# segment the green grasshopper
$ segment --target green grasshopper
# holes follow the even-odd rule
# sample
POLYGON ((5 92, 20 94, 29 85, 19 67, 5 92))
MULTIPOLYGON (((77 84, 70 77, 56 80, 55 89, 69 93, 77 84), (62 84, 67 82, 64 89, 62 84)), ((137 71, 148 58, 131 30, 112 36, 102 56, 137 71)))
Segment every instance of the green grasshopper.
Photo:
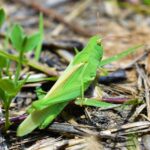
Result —
POLYGON ((102 58, 103 54, 103 48, 101 44, 100 38, 99 36, 95 36, 90 39, 88 44, 87 45, 82 51, 77 54, 73 60, 66 69, 63 74, 57 81, 51 89, 43 99, 33 102, 33 103, 29 109, 30 114, 22 123, 19 127, 17 133, 18 136, 22 136, 29 133, 39 126, 41 127, 39 128, 44 128, 55 119, 57 115, 61 112, 68 103, 70 101, 78 97, 79 96, 83 95, 83 93, 89 86, 96 76, 96 71, 102 58))
POLYGON ((101 66, 101 62, 102 62, 103 65, 108 63, 109 62, 113 61, 125 56, 134 51, 137 47, 130 49, 124 53, 122 53, 112 58, 110 61, 108 60, 101 61, 102 58, 103 54, 103 47, 101 43, 101 38, 98 36, 93 36, 89 41, 87 45, 82 51, 77 54, 61 76, 50 90, 43 99, 33 102, 31 106, 29 107, 28 112, 30 113, 28 117, 22 122, 17 131, 17 135, 19 136, 23 136, 31 132, 38 127, 41 129, 45 128, 48 124, 50 124, 69 102, 79 97, 83 98, 84 96, 84 92, 95 78, 98 67, 101 66))

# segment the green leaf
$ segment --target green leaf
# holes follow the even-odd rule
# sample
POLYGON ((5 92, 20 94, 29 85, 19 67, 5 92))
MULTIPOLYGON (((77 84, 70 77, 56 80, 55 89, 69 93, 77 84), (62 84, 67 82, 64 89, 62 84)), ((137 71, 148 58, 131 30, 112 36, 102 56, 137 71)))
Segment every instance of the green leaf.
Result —
POLYGON ((83 106, 81 105, 84 105, 98 107, 106 108, 114 106, 116 106, 116 104, 113 104, 109 103, 94 99, 95 98, 92 98, 88 99, 84 99, 86 100, 80 99, 75 100, 75 104, 83 106))
POLYGON ((0 101, 1 99, 4 103, 6 100, 5 91, 0 88, 0 101))
POLYGON ((40 40, 40 35, 41 34, 38 33, 34 34, 30 36, 25 39, 22 46, 23 46, 23 49, 25 52, 33 50, 38 44, 38 43, 40 40))
POLYGON ((1 69, 7 66, 8 62, 8 59, 4 58, 6 57, 0 56, 0 67, 1 69))
POLYGON ((144 4, 149 5, 150 5, 150 0, 144 0, 144 4))
POLYGON ((10 79, 0 79, 0 98, 3 102, 4 106, 8 106, 7 107, 10 105, 11 101, 17 94, 20 90, 22 86, 22 82, 20 82, 16 85, 14 81, 10 79))
POLYGON ((0 88, 5 91, 7 92, 5 93, 11 94, 16 93, 16 87, 14 82, 10 79, 0 79, 0 88))
POLYGON ((0 79, 0 100, 4 101, 3 102, 3 106, 5 107, 9 107, 12 100, 17 94, 20 90, 23 84, 25 83, 26 79, 22 80, 17 83, 17 85, 16 85, 14 80, 8 79, 0 79))
POLYGON ((10 34, 10 39, 14 48, 18 51, 22 51, 23 50, 22 47, 24 36, 25 36, 22 28, 20 25, 16 24, 17 25, 14 25, 10 34))
POLYGON ((6 16, 5 17, 5 12, 3 8, 1 8, 0 11, 0 27, 1 27, 5 20, 6 16))
POLYGON ((7 106, 8 106, 10 102, 8 102, 9 99, 9 101, 15 96, 16 96, 17 93, 13 90, 15 90, 15 86, 13 82, 11 81, 13 80, 7 79, 0 79, 0 97, 3 102, 4 105, 7 106))
POLYGON ((114 61, 116 61, 134 52, 139 48, 143 46, 144 45, 137 45, 139 46, 132 47, 120 53, 106 59, 101 61, 99 67, 103 66, 110 63, 114 61))
POLYGON ((40 39, 37 46, 35 53, 35 59, 38 61, 39 60, 42 47, 42 45, 44 34, 44 29, 43 25, 44 27, 43 22, 43 17, 42 13, 40 13, 39 18, 39 27, 40 39))

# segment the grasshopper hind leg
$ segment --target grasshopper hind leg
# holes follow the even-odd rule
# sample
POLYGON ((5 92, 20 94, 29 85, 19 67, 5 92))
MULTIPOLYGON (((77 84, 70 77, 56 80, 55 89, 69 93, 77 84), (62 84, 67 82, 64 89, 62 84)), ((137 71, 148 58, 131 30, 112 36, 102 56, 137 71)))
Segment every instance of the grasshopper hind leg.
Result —
POLYGON ((55 104, 49 107, 50 111, 49 115, 48 115, 44 121, 42 123, 39 128, 42 129, 43 129, 49 125, 57 116, 58 115, 59 115, 64 108, 68 103, 69 102, 62 102, 64 103, 55 104))

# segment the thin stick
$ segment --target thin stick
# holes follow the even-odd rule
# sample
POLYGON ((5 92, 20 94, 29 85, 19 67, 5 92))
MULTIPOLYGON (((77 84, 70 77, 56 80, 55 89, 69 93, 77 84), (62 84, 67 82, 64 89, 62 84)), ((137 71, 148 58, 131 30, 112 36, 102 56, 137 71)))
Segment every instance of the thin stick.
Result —
POLYGON ((132 67, 134 67, 132 66, 136 64, 135 63, 139 62, 141 60, 145 57, 150 53, 150 50, 148 50, 146 51, 138 57, 133 60, 132 62, 128 64, 124 67, 122 68, 124 69, 128 69, 132 67))
POLYGON ((31 7, 37 11, 41 12, 46 15, 52 18, 52 19, 57 21, 63 24, 68 27, 68 28, 74 32, 79 34, 83 36, 89 37, 93 35, 90 31, 88 31, 76 24, 74 26, 74 23, 71 23, 65 19, 63 18, 65 17, 53 9, 51 8, 46 8, 44 7, 40 4, 34 1, 30 1, 30 2, 26 0, 27 1, 23 0, 11 0, 17 3, 19 2, 20 3, 29 7, 31 7))
POLYGON ((147 76, 143 70, 144 69, 142 69, 136 64, 137 71, 143 80, 145 91, 145 95, 147 110, 147 116, 149 120, 150 118, 150 95, 149 90, 150 84, 149 80, 147 76))
POLYGON ((147 106, 147 114, 149 120, 150 118, 150 95, 148 85, 146 80, 144 80, 145 93, 145 97, 147 106))
MULTIPOLYGON (((65 21, 66 20, 69 22, 76 18, 78 16, 90 5, 91 1, 92 0, 87 0, 85 1, 82 2, 84 3, 80 3, 76 5, 74 9, 69 15, 65 17, 65 21)), ((63 30, 65 26, 61 24, 59 25, 53 30, 51 34, 52 36, 56 36, 63 30)))

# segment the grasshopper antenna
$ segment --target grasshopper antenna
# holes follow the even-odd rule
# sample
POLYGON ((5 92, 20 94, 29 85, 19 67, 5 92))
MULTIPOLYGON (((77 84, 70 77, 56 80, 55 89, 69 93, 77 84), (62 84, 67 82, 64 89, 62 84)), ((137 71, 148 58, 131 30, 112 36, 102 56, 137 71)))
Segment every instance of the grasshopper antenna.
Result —
POLYGON ((104 40, 108 39, 106 40, 114 38, 114 35, 104 35, 106 36, 102 35, 102 27, 100 21, 100 13, 98 10, 96 15, 97 17, 97 35, 100 35, 101 39, 101 40, 97 42, 99 42, 106 41, 104 40))
POLYGON ((100 18, 100 12, 98 10, 97 15, 97 34, 100 35, 101 35, 101 31, 100 18))
POLYGON ((96 15, 97 17, 97 35, 100 35, 101 38, 96 42, 100 45, 101 45, 102 38, 101 34, 102 36, 101 32, 101 28, 100 17, 100 12, 98 10, 96 15))
POLYGON ((101 37, 99 41, 96 42, 100 43, 108 37, 109 36, 103 36, 102 33, 102 27, 100 21, 100 13, 101 12, 97 11, 97 35, 101 35, 99 36, 101 37))

